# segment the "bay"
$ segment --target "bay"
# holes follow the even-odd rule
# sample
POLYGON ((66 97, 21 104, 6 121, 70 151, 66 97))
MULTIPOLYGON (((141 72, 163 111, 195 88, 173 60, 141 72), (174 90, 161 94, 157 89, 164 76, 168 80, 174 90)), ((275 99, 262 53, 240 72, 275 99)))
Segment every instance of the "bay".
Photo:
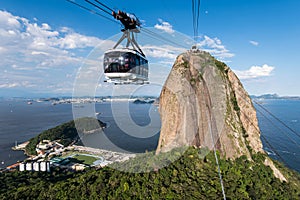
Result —
MULTIPOLYGON (((27 158, 22 151, 14 151, 10 148, 14 146, 16 141, 19 143, 26 141, 45 130, 69 121, 73 119, 72 104, 59 104, 54 106, 49 102, 34 102, 29 106, 25 100, 0 100, 0 167, 3 168, 16 162, 27 158)), ((115 106, 128 106, 129 114, 135 124, 128 123, 128 113, 122 109, 115 109, 114 113, 110 102, 103 103, 97 103, 94 110, 99 113, 98 118, 102 121, 107 123, 108 127, 101 138, 90 138, 89 141, 97 141, 100 147, 108 150, 138 153, 155 150, 159 139, 159 131, 161 124, 156 121, 151 127, 147 127, 151 122, 150 111, 152 111, 153 117, 159 119, 159 114, 155 106, 148 104, 137 104, 129 103, 129 105, 119 101, 115 106), (122 129, 122 124, 133 129, 138 125, 142 129, 145 137, 138 137, 128 134, 128 131, 122 129), (118 120, 114 119, 116 114, 118 115, 118 120)), ((271 157, 282 161, 290 168, 300 172, 300 159, 299 150, 300 138, 298 135, 300 131, 300 101, 294 100, 262 100, 259 105, 255 105, 261 131, 264 148, 271 157), (261 106, 273 114, 289 127, 294 130, 294 133, 261 108, 261 106), (281 160, 276 154, 280 154, 281 160), (264 138, 268 141, 267 143, 264 138)))

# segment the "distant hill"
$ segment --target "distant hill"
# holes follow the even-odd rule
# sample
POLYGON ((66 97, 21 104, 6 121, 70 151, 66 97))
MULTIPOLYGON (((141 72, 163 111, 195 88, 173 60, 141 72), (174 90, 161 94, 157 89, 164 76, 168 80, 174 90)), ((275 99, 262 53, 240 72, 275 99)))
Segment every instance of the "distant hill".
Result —
POLYGON ((270 99, 270 100, 272 99, 277 100, 275 99, 281 100, 279 99, 286 100, 300 100, 300 96, 280 96, 277 94, 266 94, 262 95, 258 95, 260 96, 253 95, 249 96, 253 99, 270 99))
MULTIPOLYGON (((36 155, 36 146, 40 141, 45 140, 52 140, 50 141, 58 140, 65 146, 69 146, 72 142, 76 142, 79 139, 77 129, 76 129, 74 120, 71 121, 66 123, 65 123, 50 129, 44 131, 35 137, 29 140, 29 144, 26 146, 25 150, 28 155, 36 155)), ((85 117, 85 118, 76 119, 77 124, 80 129, 78 131, 83 132, 92 131, 90 130, 98 129, 100 125, 103 129, 106 125, 106 124, 97 119, 89 117, 85 117), (95 123, 96 119, 98 122, 95 123)))
POLYGON ((156 101, 154 100, 145 100, 137 99, 132 103, 137 104, 152 104, 156 101))

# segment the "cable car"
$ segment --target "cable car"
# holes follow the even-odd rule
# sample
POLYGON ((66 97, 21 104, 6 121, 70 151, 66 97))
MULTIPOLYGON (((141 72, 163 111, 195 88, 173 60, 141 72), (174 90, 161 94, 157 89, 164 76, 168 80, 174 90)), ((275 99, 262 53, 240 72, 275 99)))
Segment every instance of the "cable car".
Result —
POLYGON ((137 51, 132 49, 126 48, 121 49, 114 49, 106 51, 104 55, 104 70, 105 76, 108 78, 107 82, 120 83, 142 83, 148 81, 148 60, 142 55, 137 51))
POLYGON ((140 23, 136 17, 120 11, 117 13, 113 12, 112 14, 114 18, 121 21, 124 26, 124 29, 122 29, 123 35, 113 48, 105 52, 104 55, 103 65, 106 78, 105 82, 109 82, 117 84, 130 84, 132 83, 137 84, 141 84, 148 83, 148 61, 145 56, 143 52, 140 48, 134 37, 134 33, 138 33, 140 32, 137 27, 140 26, 140 23), (127 40, 126 47, 124 48, 116 48, 125 40, 127 40), (131 46, 131 48, 128 47, 131 46))

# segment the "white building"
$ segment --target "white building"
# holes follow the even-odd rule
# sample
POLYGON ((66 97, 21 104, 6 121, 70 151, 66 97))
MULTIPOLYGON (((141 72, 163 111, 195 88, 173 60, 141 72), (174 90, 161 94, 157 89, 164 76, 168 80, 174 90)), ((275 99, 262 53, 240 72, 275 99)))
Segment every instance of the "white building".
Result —
POLYGON ((50 162, 48 161, 44 161, 40 162, 35 162, 21 163, 19 166, 19 170, 22 171, 35 171, 50 172, 50 162))

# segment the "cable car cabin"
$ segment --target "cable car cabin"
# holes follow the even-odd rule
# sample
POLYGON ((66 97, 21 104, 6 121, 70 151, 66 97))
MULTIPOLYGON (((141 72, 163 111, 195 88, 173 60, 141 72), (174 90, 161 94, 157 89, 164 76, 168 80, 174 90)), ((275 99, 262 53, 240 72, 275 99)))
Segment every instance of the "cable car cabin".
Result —
POLYGON ((141 83, 142 84, 148 82, 148 61, 145 57, 135 50, 125 48, 123 49, 114 49, 106 51, 104 55, 104 72, 107 79, 106 82, 111 82, 117 84, 141 83))

